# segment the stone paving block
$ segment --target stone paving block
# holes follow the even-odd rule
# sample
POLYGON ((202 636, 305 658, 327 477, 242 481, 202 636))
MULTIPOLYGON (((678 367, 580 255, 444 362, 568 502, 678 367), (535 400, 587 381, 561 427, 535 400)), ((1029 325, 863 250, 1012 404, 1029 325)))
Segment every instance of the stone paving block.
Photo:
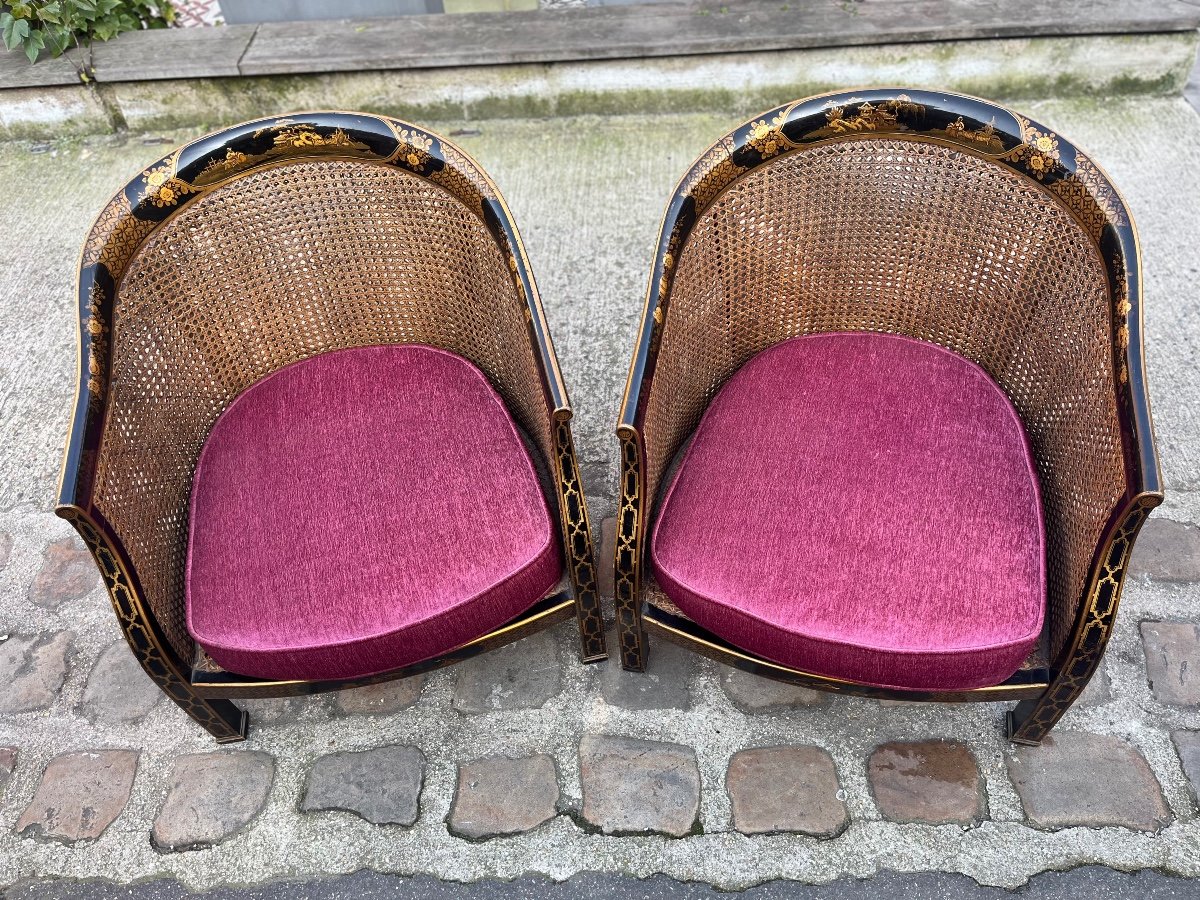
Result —
POLYGON ((822 837, 833 837, 841 833, 849 823, 849 813, 839 795, 840 787, 834 762, 826 750, 812 746, 784 746, 743 750, 734 754, 727 769, 725 784, 732 806, 734 827, 744 834, 796 832, 822 837))
POLYGON ((67 602, 84 597, 102 583, 100 573, 90 554, 75 537, 67 537, 48 544, 42 566, 32 582, 28 596, 33 603, 48 609, 55 609, 67 602))
POLYGON ((615 577, 614 566, 617 517, 608 517, 601 522, 600 535, 600 543, 597 553, 596 561, 598 569, 597 576, 598 589, 602 597, 606 599, 613 599, 615 592, 615 577))
POLYGON ((139 753, 133 750, 103 750, 66 753, 54 758, 47 766, 34 796, 15 826, 18 834, 48 838, 67 844, 98 839, 127 805, 137 769, 139 753))
POLYGON ((1193 795, 1200 801, 1200 731, 1179 730, 1172 733, 1172 738, 1180 758, 1183 770, 1191 785, 1193 795))
POLYGON ((1069 731, 1055 731, 1038 747, 1019 747, 1006 757, 1008 770, 1030 823, 1036 827, 1052 829, 1080 826, 1095 827, 1116 826, 1145 831, 1158 831, 1172 819, 1157 780, 1143 757, 1133 746, 1116 737, 1069 731))
POLYGON ((17 749, 12 747, 0 747, 0 798, 3 797, 5 788, 15 768, 17 759, 17 749))
POLYGON ((426 679, 424 673, 413 676, 362 687, 334 692, 331 696, 334 709, 342 715, 390 714, 412 707, 418 701, 426 679))
POLYGON ((676 837, 688 835, 696 826, 699 810, 701 781, 694 749, 676 744, 621 737, 587 735, 580 741, 579 756, 583 801, 583 820, 607 834, 661 833, 676 837))
POLYGON ((265 752, 223 750, 180 755, 176 760, 167 796, 152 826, 151 841, 156 850, 170 852, 204 848, 218 844, 245 828, 265 806, 273 780, 275 769, 274 759, 265 752))
POLYGON ((418 818, 420 792, 423 780, 425 757, 419 749, 410 746, 394 745, 358 752, 339 752, 319 757, 312 766, 301 807, 302 811, 340 810, 353 813, 374 824, 412 825, 418 818))
POLYGON ((456 666, 457 676, 453 699, 453 707, 461 713, 475 714, 501 710, 540 707, 561 690, 561 670, 557 646, 551 632, 545 631, 493 651, 476 656, 456 666))
POLYGON ((1200 581, 1200 528, 1194 524, 1180 522, 1154 515, 1144 525, 1137 539, 1130 561, 1130 571, 1132 575, 1149 577, 1153 581, 1174 582, 1191 582, 1200 581))
POLYGON ((0 713, 16 713, 46 708, 53 702, 66 677, 67 655, 74 637, 72 632, 63 631, 32 636, 12 635, 0 643, 0 685, 5 686, 0 692, 0 713))
POLYGON ((1141 629, 1148 676, 1154 696, 1163 703, 1174 705, 1200 705, 1200 626, 1182 623, 1158 622, 1141 622, 1141 629))
POLYGON ((738 709, 749 714, 792 708, 828 705, 831 700, 831 694, 763 677, 733 667, 721 666, 720 683, 726 694, 738 709))
MULTIPOLYGON (((689 681, 698 663, 697 654, 666 641, 650 638, 646 672, 631 672, 623 670, 616 654, 598 668, 601 693, 606 704, 632 710, 685 709, 690 707, 689 681)), ((609 630, 608 647, 619 647, 615 630, 609 630)))
POLYGON ((11 552, 13 545, 13 538, 11 534, 5 531, 0 531, 0 572, 6 567, 11 557, 11 552))
POLYGON ((971 824, 982 819, 985 811, 983 786, 974 755, 961 743, 934 740, 914 743, 892 742, 877 746, 868 761, 868 777, 877 806, 884 817, 896 822, 909 823, 944 824, 948 823, 971 824))
POLYGON ((456 835, 475 840, 528 831, 555 817, 560 794, 555 763, 551 755, 539 754, 528 758, 487 757, 459 765, 456 789, 448 820, 449 830, 456 835))
POLYGON ((90 673, 80 711, 90 719, 111 722, 129 722, 138 720, 151 711, 165 695, 144 671, 124 639, 119 639, 103 651, 90 673))

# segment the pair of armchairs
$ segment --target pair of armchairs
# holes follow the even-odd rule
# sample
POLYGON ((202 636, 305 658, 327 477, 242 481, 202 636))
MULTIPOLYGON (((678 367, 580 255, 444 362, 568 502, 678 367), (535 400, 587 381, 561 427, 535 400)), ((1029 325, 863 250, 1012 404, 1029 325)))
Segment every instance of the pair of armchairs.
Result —
MULTIPOLYGON (((1093 162, 1050 131, 989 102, 937 92, 874 90, 792 102, 725 135, 688 170, 666 212, 618 429, 622 457, 615 597, 620 664, 644 669, 649 632, 759 674, 842 693, 938 701, 1019 699, 1009 725, 1014 741, 1038 742, 1085 686, 1104 652, 1134 535, 1161 495, 1142 365, 1136 235, 1122 200, 1093 162)), ((575 616, 585 662, 607 657, 587 510, 570 429, 571 411, 535 285, 514 222, 493 183, 466 154, 438 136, 385 116, 308 113, 245 124, 193 141, 143 171, 107 204, 85 242, 79 276, 80 380, 57 512, 76 526, 98 562, 126 638, 151 678, 219 742, 243 739, 248 719, 233 701, 358 686, 445 665, 575 616)))

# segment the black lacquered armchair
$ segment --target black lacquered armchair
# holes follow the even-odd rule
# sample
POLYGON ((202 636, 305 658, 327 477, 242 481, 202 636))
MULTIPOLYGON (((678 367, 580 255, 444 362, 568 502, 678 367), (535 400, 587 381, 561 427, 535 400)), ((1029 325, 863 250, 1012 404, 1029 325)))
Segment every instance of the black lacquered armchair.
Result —
POLYGON ((81 369, 57 512, 76 527, 97 559, 126 639, 145 669, 164 691, 220 742, 244 738, 247 717, 231 700, 330 690, 400 677, 459 660, 575 615, 585 661, 605 657, 588 520, 570 428, 571 411, 535 285, 513 219, 491 180, 465 153, 432 133, 383 116, 322 111, 245 123, 187 144, 142 171, 109 202, 86 238, 78 279, 81 369))
POLYGON ((1138 240, 1125 203, 1100 168, 1053 130, 987 101, 945 93, 876 89, 819 96, 774 109, 721 138, 691 166, 667 206, 618 427, 623 465, 615 569, 621 659, 625 669, 644 669, 650 634, 766 676, 844 694, 930 701, 1019 700, 1009 722, 1012 740, 1035 744, 1059 720, 1096 671, 1112 628, 1130 551, 1144 518, 1162 499, 1143 364, 1138 240))

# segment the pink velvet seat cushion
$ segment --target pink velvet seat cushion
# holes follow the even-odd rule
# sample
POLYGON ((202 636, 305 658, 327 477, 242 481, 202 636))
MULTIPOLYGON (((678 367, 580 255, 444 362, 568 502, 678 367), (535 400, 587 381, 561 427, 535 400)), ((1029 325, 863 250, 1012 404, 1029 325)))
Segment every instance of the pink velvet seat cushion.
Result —
POLYGON ((339 679, 378 673, 440 655, 505 623, 530 607, 555 585, 563 570, 557 532, 529 455, 499 396, 475 365, 451 353, 422 345, 368 346, 326 353, 283 368, 246 389, 219 417, 203 448, 193 481, 187 578, 187 618, 192 637, 224 668, 244 675, 275 679, 339 679))
POLYGON ((939 346, 904 337, 867 333, 830 333, 791 339, 758 354, 734 374, 711 403, 664 499, 651 541, 652 561, 662 589, 690 618, 733 644, 784 665, 829 677, 908 690, 962 690, 1001 683, 1015 672, 1040 638, 1046 599, 1042 514, 1036 471, 1021 420, 1003 392, 979 366, 939 346))

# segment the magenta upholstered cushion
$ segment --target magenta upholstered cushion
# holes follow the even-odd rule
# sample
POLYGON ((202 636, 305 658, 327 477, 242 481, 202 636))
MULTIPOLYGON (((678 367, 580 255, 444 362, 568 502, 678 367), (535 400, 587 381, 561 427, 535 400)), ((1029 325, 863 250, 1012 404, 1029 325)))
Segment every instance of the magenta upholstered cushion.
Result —
POLYGON ((831 333, 791 339, 758 354, 732 377, 710 404, 663 502, 650 549, 660 587, 689 617, 732 644, 792 667, 834 678, 909 690, 956 690, 998 684, 1013 674, 1040 638, 1046 596, 1042 516, 1037 478, 1025 432, 1010 401, 979 366, 943 348, 913 339, 872 333, 831 333))
POLYGON ((187 578, 188 627, 197 642, 224 668, 245 675, 276 679, 337 679, 377 673, 436 656, 481 635, 525 611, 554 586, 562 571, 560 542, 531 460, 500 398, 476 366, 451 353, 419 344, 337 350, 285 367, 246 389, 219 417, 204 446, 193 481, 187 578))

